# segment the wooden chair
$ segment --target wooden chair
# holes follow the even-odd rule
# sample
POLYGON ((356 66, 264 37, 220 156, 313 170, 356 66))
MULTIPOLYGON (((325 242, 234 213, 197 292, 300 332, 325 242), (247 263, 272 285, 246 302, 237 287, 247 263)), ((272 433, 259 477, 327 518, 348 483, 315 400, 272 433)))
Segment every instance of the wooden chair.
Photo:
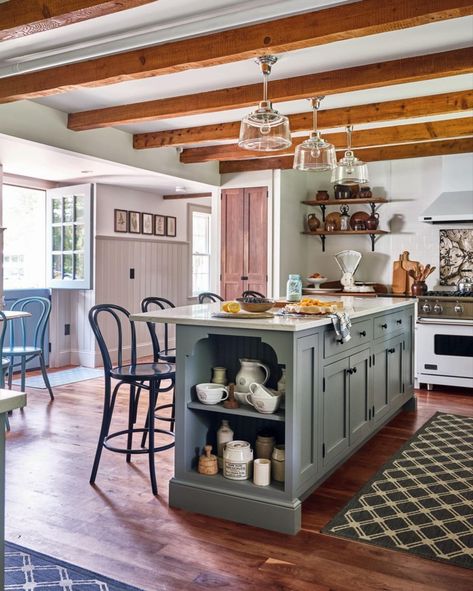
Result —
POLYGON ((199 304, 208 303, 213 303, 221 301, 225 301, 224 300, 220 295, 210 292, 203 292, 198 295, 199 304))

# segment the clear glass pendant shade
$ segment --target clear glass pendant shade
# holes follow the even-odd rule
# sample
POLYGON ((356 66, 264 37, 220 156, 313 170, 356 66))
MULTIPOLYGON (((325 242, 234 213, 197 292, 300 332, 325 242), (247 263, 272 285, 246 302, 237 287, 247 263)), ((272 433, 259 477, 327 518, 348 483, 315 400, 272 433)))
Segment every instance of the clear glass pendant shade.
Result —
POLYGON ((333 170, 336 165, 336 154, 334 146, 321 138, 317 133, 313 133, 310 138, 306 140, 301 144, 297 146, 295 153, 293 168, 302 171, 324 172, 333 170))
POLYGON ((275 151, 284 149, 290 146, 292 142, 289 122, 288 118, 281 114, 273 108, 271 103, 268 99, 268 78, 271 71, 271 67, 278 59, 273 56, 263 56, 257 60, 261 67, 263 78, 263 101, 260 102, 256 110, 243 118, 240 128, 240 133, 238 145, 244 149, 256 151, 275 151))
POLYGON ((317 97, 312 99, 313 115, 313 131, 308 139, 296 147, 294 159, 293 168, 301 171, 324 172, 333 170, 337 163, 335 147, 320 137, 320 133, 317 129, 317 112, 320 107, 320 103, 323 97, 317 97))
POLYGON ((348 148, 343 157, 339 160, 338 164, 332 173, 331 182, 338 184, 343 184, 347 185, 354 184, 364 184, 369 182, 368 172, 368 168, 367 164, 356 158, 351 148, 351 140, 352 126, 347 126, 347 144, 348 148))
POLYGON ((240 129, 239 146, 247 150, 266 151, 273 151, 285 149, 292 144, 289 122, 288 118, 280 114, 271 107, 271 103, 263 100, 259 105, 258 109, 248 115, 242 120, 240 129))

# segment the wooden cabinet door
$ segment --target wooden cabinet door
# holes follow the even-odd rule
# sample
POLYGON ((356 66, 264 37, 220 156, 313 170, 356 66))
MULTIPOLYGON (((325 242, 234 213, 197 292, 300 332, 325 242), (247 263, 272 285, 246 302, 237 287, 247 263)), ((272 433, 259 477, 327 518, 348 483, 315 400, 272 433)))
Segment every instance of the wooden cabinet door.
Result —
POLYGON ((349 398, 349 417, 350 439, 350 445, 355 444, 369 433, 371 426, 370 417, 371 419, 370 375, 369 363, 370 361, 370 351, 367 349, 350 357, 349 398))
POLYGON ((348 448, 349 442, 348 413, 348 380, 349 358, 347 358, 331 364, 324 367, 322 395, 323 395, 323 442, 322 453, 324 467, 328 464, 341 453, 348 448))
POLYGON ((267 187, 258 187, 243 189, 227 189, 222 191, 221 226, 221 294, 226 300, 240 297, 243 291, 250 289, 267 295, 267 264, 268 214, 267 187))
POLYGON ((386 342, 387 352, 387 373, 388 395, 390 410, 399 406, 402 398, 402 348, 403 336, 390 340, 386 342))
POLYGON ((268 193, 266 187, 253 188, 245 189, 244 242, 245 253, 244 258, 244 276, 247 277, 245 289, 253 290, 267 295, 267 242, 268 238, 267 234, 268 228, 268 193))
POLYGON ((220 295, 226 300, 240 297, 245 288, 243 279, 245 266, 244 259, 245 251, 244 218, 245 214, 244 189, 228 189, 222 191, 221 200, 221 286, 220 295))

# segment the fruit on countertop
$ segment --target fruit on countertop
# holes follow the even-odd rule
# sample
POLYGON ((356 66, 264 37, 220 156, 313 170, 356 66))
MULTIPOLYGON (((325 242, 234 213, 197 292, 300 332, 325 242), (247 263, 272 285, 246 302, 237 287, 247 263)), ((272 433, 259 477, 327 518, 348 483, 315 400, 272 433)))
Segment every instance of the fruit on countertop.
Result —
POLYGON ((236 313, 240 312, 241 307, 239 302, 235 301, 226 301, 221 304, 221 310, 224 312, 238 314, 236 313))

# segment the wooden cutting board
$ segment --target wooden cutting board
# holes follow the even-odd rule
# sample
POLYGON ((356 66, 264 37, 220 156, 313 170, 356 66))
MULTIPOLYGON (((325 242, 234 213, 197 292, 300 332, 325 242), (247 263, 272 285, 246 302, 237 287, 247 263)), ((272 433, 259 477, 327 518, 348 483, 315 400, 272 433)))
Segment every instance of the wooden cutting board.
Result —
POLYGON ((392 292, 394 293, 405 294, 407 289, 407 279, 408 275, 406 270, 403 267, 403 262, 407 260, 409 256, 408 251, 405 251, 400 255, 398 260, 394 261, 393 265, 392 284, 392 292))

